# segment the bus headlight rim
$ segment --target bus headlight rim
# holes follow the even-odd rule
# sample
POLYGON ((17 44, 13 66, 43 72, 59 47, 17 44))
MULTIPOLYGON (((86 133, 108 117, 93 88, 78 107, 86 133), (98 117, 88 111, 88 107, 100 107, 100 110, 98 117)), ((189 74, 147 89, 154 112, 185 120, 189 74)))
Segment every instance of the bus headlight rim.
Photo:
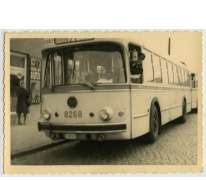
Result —
POLYGON ((42 117, 46 120, 50 120, 51 114, 51 110, 48 108, 46 108, 42 113, 42 117))
POLYGON ((101 119, 105 121, 108 120, 109 116, 109 113, 104 109, 102 109, 99 114, 101 119))

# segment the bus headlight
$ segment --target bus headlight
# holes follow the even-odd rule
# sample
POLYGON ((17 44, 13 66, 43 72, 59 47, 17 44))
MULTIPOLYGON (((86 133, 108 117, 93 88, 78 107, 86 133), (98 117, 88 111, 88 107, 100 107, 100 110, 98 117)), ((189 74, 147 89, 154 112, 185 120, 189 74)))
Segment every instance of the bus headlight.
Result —
POLYGON ((107 107, 106 107, 100 111, 99 115, 102 120, 106 121, 111 119, 113 115, 113 110, 111 108, 107 107))
POLYGON ((51 110, 48 108, 46 109, 42 112, 42 115, 45 120, 49 120, 51 116, 51 110))

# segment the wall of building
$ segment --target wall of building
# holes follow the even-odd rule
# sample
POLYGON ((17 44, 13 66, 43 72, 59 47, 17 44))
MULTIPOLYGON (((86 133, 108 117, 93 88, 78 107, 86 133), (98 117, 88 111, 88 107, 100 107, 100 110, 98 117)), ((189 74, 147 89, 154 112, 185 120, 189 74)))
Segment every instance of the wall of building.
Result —
MULTIPOLYGON (((27 55, 32 58, 36 58, 40 60, 41 62, 42 56, 41 58, 41 53, 43 46, 42 41, 43 43, 43 39, 37 38, 32 38, 20 39, 13 38, 10 42, 10 48, 11 52, 14 52, 23 54, 27 55)), ((30 109, 29 107, 29 112, 27 117, 29 121, 33 121, 37 120, 38 121, 40 117, 40 109, 41 103, 37 103, 35 104, 31 104, 30 109)), ((11 124, 17 124, 17 116, 14 112, 12 113, 11 114, 11 124)), ((26 76, 26 78, 30 80, 31 78, 30 74, 28 72, 26 76)), ((31 66, 31 63, 27 63, 27 67, 25 68, 29 69, 27 68, 31 69, 31 67, 28 67, 29 66, 31 66)))

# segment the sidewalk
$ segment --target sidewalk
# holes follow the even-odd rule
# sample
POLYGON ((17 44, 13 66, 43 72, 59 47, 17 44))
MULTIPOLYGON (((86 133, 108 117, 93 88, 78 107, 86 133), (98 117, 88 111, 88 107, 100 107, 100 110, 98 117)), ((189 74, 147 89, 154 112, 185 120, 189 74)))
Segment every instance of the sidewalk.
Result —
POLYGON ((61 144, 69 141, 62 140, 54 141, 51 139, 45 136, 46 135, 42 132, 39 132, 37 126, 38 120, 32 120, 28 121, 27 121, 26 125, 12 125, 11 128, 11 156, 13 156, 28 152, 30 152, 36 149, 41 149, 44 147, 51 147, 56 145, 61 144))

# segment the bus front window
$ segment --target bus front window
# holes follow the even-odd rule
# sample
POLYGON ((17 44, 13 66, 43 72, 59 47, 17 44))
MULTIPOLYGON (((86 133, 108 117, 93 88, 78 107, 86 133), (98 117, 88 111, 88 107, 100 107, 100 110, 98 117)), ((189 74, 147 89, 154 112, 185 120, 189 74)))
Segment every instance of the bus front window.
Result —
POLYGON ((53 67, 52 69, 53 71, 54 85, 66 85, 92 83, 102 84, 107 83, 126 83, 125 67, 123 61, 123 54, 122 49, 118 46, 113 44, 107 43, 102 44, 95 44, 66 48, 56 51, 52 52, 53 67))

